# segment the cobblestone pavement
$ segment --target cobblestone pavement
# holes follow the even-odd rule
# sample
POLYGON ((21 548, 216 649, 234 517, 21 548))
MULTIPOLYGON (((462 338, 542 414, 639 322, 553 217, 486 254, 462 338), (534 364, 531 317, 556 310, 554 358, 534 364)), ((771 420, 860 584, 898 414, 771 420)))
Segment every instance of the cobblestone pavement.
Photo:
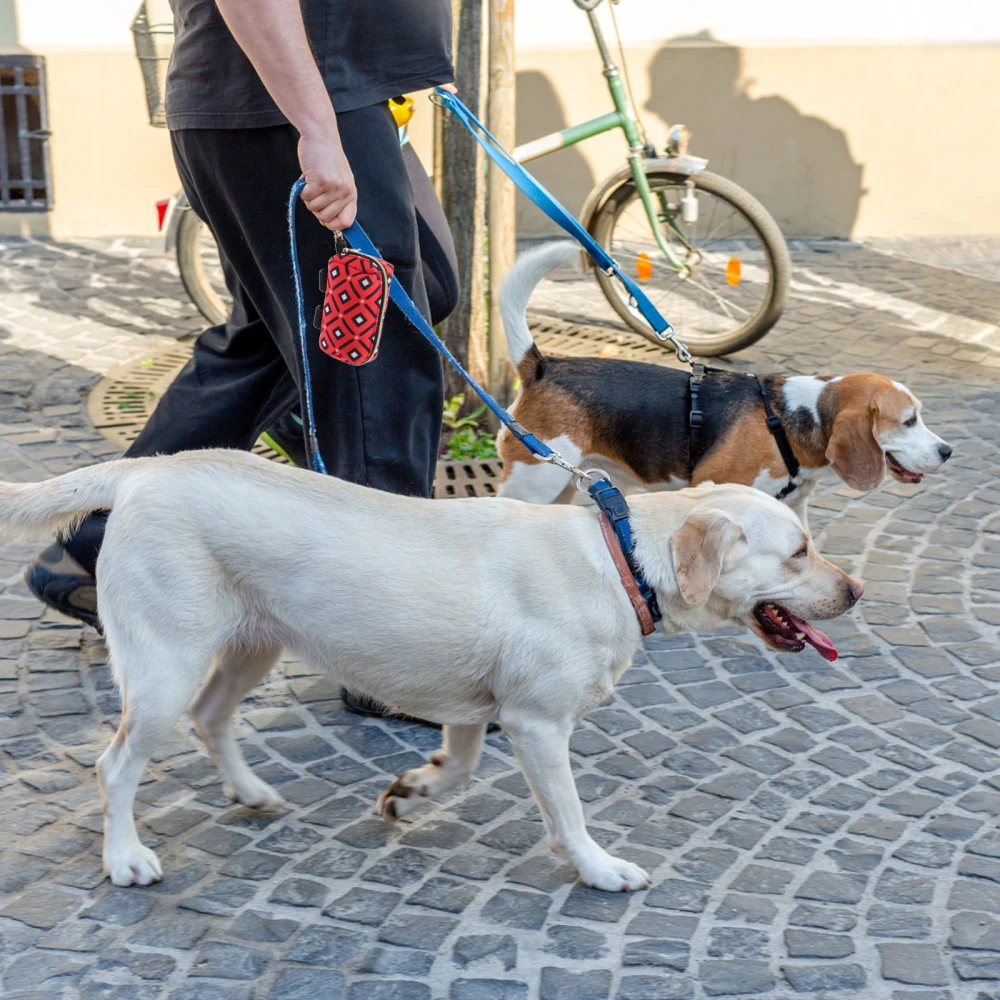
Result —
MULTIPOLYGON (((390 777, 424 759, 438 736, 425 728, 357 719, 344 711, 331 684, 286 660, 243 706, 243 747, 257 772, 280 788, 288 805, 282 814, 260 815, 226 802, 215 770, 185 727, 158 755, 139 794, 140 832, 165 863, 166 879, 150 889, 114 889, 100 877, 98 795, 91 765, 112 735, 119 708, 99 636, 45 610, 27 594, 20 573, 37 546, 17 541, 0 547, 0 992, 6 998, 309 998, 313 1000, 590 1000, 662 1000, 725 996, 985 1000, 1000 996, 1000 518, 996 514, 1000 460, 1000 356, 991 349, 1000 318, 1000 285, 983 277, 849 244, 796 244, 793 301, 778 329, 736 361, 765 370, 845 372, 873 367, 905 380, 924 398, 928 422, 956 447, 945 473, 916 488, 894 485, 860 499, 831 482, 812 503, 821 549, 867 581, 867 596, 852 616, 830 624, 843 657, 831 666, 814 654, 774 655, 745 633, 651 638, 611 702, 582 721, 573 739, 573 761, 591 829, 601 843, 652 871, 655 885, 644 893, 609 895, 582 888, 546 847, 536 811, 502 734, 490 736, 482 767, 468 786, 393 830, 373 817, 373 801, 390 777)), ((113 451, 87 423, 82 395, 108 367, 198 326, 169 269, 156 255, 125 243, 66 247, 8 242, 0 251, 0 478, 34 480, 106 457, 113 451)), ((550 281, 538 300, 544 308, 593 319, 606 313, 578 279, 550 281)))

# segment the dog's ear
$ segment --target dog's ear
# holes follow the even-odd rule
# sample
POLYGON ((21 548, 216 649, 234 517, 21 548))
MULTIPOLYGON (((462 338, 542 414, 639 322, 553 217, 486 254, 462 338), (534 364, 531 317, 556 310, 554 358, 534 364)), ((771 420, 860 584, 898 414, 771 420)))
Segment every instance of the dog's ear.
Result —
POLYGON ((689 605, 701 604, 706 600, 718 581, 726 556, 735 543, 743 536, 742 528, 732 520, 721 514, 703 515, 693 514, 671 538, 671 550, 676 578, 681 597, 689 605))
POLYGON ((860 491, 869 491, 878 487, 883 481, 886 471, 885 457, 876 435, 877 406, 858 404, 838 413, 834 421, 831 434, 825 454, 832 467, 850 487, 860 491))

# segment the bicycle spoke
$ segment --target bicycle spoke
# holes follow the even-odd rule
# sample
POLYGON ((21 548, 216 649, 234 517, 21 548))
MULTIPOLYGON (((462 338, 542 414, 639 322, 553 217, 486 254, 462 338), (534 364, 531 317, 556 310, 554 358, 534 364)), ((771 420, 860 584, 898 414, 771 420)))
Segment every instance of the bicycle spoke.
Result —
MULTIPOLYGON (((653 273, 639 280, 652 301, 680 331, 698 338, 721 336, 751 320, 765 299, 770 281, 770 261, 756 230, 737 207, 712 191, 697 189, 701 210, 699 222, 677 233, 668 222, 660 221, 660 235, 691 268, 684 279, 669 263, 650 227, 641 202, 635 194, 618 210, 612 230, 609 250, 628 272, 638 277, 638 257, 641 252, 656 263, 653 273), (742 265, 735 282, 726 272, 734 256, 742 265), (764 267, 757 267, 752 261, 760 260, 764 267)), ((677 204, 685 189, 676 183, 655 188, 669 204, 677 204)), ((623 291, 612 286, 612 293, 636 316, 623 291)))

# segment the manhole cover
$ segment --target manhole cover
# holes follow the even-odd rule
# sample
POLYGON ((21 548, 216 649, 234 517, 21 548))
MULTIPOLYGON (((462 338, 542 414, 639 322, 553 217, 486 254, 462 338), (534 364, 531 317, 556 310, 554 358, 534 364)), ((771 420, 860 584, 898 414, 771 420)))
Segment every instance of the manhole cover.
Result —
MULTIPOLYGON (((192 355, 191 343, 179 343, 113 369, 95 385, 88 397, 88 415, 95 427, 109 440, 123 450, 136 438, 169 384, 192 355)), ((674 356, 635 334, 607 328, 573 323, 554 317, 532 316, 528 321, 537 342, 546 353, 579 356, 621 357, 661 364, 676 363, 674 356)), ((503 462, 492 459, 484 461, 438 462, 433 496, 441 499, 477 496, 496 496, 503 462)), ((253 452, 279 462, 287 461, 259 440, 253 452)))

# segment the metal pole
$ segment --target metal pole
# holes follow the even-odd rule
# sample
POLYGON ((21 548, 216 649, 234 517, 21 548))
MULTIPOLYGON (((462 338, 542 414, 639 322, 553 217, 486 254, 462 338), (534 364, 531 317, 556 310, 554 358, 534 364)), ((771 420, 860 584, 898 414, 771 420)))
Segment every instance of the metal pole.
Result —
MULTIPOLYGON (((459 265, 460 302, 457 308, 442 324, 442 336, 449 347, 477 380, 487 381, 483 244, 485 217, 485 178, 478 144, 454 116, 445 115, 442 124, 441 198, 445 214, 450 223, 459 265)), ((483 77, 483 0, 454 0, 456 31, 455 58, 456 82, 461 99, 478 116, 482 115, 483 77)), ((476 405, 463 381, 445 366, 445 387, 447 396, 464 391, 467 397, 466 409, 476 405)))
MULTIPOLYGON (((516 251, 515 192, 514 184, 491 163, 488 177, 489 295, 488 357, 489 361, 489 387, 492 394, 505 403, 509 401, 514 374, 508 358, 507 347, 500 316, 498 294, 504 276, 513 263, 516 251)), ((514 0, 489 0, 488 128, 506 149, 513 149, 515 141, 516 81, 514 54, 514 0)))

